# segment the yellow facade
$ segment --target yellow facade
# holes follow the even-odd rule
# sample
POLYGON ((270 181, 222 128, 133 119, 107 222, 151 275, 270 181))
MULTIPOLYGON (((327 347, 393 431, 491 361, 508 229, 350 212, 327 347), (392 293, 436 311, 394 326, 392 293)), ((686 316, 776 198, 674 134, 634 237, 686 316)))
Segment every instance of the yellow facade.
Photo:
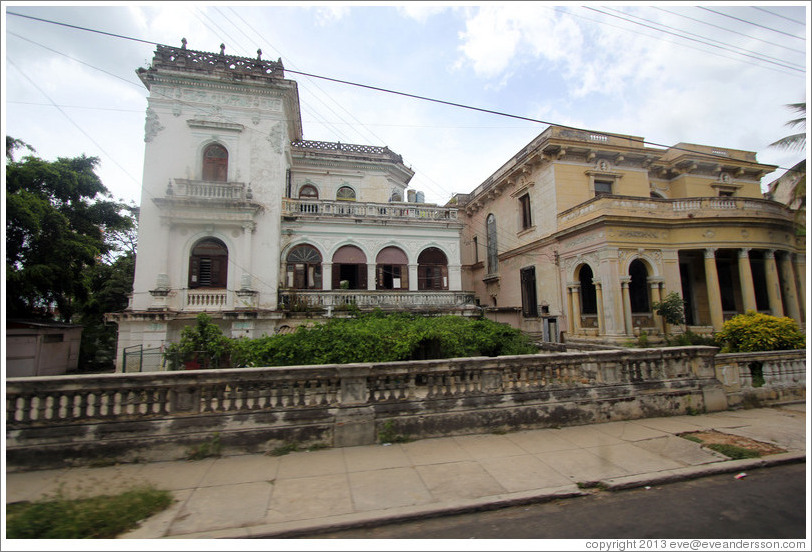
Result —
POLYGON ((645 333, 656 338, 669 330, 651 306, 673 291, 685 300, 687 324, 692 331, 708 333, 720 329, 725 319, 749 309, 791 317, 804 324, 804 243, 796 237, 794 213, 782 204, 763 198, 760 180, 776 167, 758 163, 753 152, 682 143, 667 149, 647 147, 643 138, 550 126, 471 193, 457 196, 452 201, 465 212, 462 242, 463 288, 473 290, 489 316, 552 340, 573 339, 621 340, 645 333))

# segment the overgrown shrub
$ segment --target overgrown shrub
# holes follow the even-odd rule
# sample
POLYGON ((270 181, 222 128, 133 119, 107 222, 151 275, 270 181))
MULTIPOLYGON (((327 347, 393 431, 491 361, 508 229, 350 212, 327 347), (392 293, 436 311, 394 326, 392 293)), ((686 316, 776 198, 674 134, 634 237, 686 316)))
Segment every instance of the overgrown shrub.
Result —
POLYGON ((457 316, 428 317, 403 313, 386 314, 378 311, 351 318, 338 318, 310 327, 300 327, 293 333, 253 339, 242 339, 233 342, 232 355, 235 364, 242 366, 274 366, 366 362, 380 362, 476 356, 489 356, 531 354, 538 351, 528 338, 510 326, 485 319, 474 319, 457 316))
POLYGON ((211 317, 204 313, 200 313, 197 317, 195 326, 183 328, 180 341, 169 345, 165 351, 170 364, 170 369, 181 369, 179 364, 194 363, 194 367, 209 368, 228 367, 230 363, 230 357, 234 341, 224 335, 220 327, 212 321, 211 317))
POLYGON ((722 352, 747 352, 801 349, 805 347, 805 336, 799 329, 796 321, 788 317, 775 317, 750 310, 744 314, 736 316, 724 323, 722 330, 716 333, 715 338, 722 348, 722 352))
POLYGON ((666 336, 666 346, 694 346, 698 345, 709 346, 718 346, 716 339, 712 336, 709 336, 697 334, 689 330, 687 330, 683 333, 671 336, 666 336))

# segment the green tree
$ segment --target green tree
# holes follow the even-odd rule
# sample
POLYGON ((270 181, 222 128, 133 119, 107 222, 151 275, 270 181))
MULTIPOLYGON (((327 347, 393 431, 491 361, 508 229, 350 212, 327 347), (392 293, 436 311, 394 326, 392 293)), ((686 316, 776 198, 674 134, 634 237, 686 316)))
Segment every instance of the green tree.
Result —
MULTIPOLYGON (((791 187, 788 205, 797 211, 797 219, 805 227, 806 164, 806 160, 802 159, 787 172, 787 181, 791 187)), ((785 126, 793 129, 800 128, 801 132, 790 134, 769 145, 781 149, 804 152, 806 147, 806 102, 787 104, 789 109, 797 113, 798 117, 787 122, 785 126)))
POLYGON ((18 161, 14 160, 14 151, 24 146, 33 151, 27 144, 7 136, 6 197, 7 231, 6 248, 6 304, 8 317, 33 318, 50 318, 71 323, 83 305, 89 301, 91 291, 88 275, 105 257, 115 250, 115 245, 105 237, 134 227, 134 218, 127 214, 125 205, 115 201, 95 172, 99 158, 84 156, 47 161, 30 154, 18 161))

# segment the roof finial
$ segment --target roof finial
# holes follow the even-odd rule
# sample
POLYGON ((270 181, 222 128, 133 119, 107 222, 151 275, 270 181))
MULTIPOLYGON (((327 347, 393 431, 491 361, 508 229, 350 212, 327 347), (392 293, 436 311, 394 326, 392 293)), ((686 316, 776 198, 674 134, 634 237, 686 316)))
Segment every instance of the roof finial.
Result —
POLYGON ((181 41, 182 43, 181 49, 186 49, 187 40, 184 38, 183 37, 181 41))
POLYGON ((257 51, 257 59, 260 60, 261 60, 262 51, 263 50, 259 49, 257 51))
POLYGON ((224 55, 225 50, 225 46, 222 42, 220 46, 220 55, 224 55))

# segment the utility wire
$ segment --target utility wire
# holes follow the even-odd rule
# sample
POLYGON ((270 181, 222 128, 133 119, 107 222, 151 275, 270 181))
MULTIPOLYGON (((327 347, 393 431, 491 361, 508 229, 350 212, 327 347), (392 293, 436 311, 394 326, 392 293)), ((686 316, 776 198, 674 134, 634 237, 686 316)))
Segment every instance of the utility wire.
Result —
POLYGON ((755 9, 772 15, 786 20, 798 24, 803 25, 807 24, 803 21, 799 21, 794 19, 771 11, 760 7, 752 6, 755 9))
MULTIPOLYGON (((726 43, 694 33, 672 27, 628 13, 610 8, 604 8, 611 11, 646 22, 651 24, 656 25, 692 36, 711 41, 738 50, 752 54, 758 55, 758 53, 741 47, 726 43)), ((797 70, 804 71, 803 67, 795 63, 789 61, 771 57, 771 56, 762 55, 756 58, 764 61, 771 60, 777 62, 790 63, 799 69, 797 70)), ((709 44, 711 46, 731 51, 735 53, 740 53, 731 49, 709 44)), ((629 22, 635 23, 633 20, 629 22)))
MULTIPOLYGON (((741 32, 737 31, 699 19, 658 7, 654 7, 655 9, 708 26, 722 30, 726 32, 735 34, 738 36, 742 36, 741 32)), ((748 39, 757 41, 801 54, 805 54, 805 51, 783 45, 747 35, 743 35, 748 39)))
POLYGON ((795 71, 803 73, 804 69, 772 61, 756 56, 735 51, 736 50, 715 45, 711 43, 700 40, 692 39, 683 35, 662 29, 657 28, 647 24, 641 23, 587 6, 582 6, 586 9, 612 17, 616 18, 638 25, 649 28, 685 39, 694 41, 709 46, 732 52, 740 55, 789 69, 795 71))
MULTIPOLYGON (((284 69, 287 72, 338 83, 417 99, 454 107, 537 123, 583 132, 593 132, 605 136, 626 139, 626 136, 610 133, 579 128, 525 116, 511 114, 504 112, 471 106, 467 105, 388 89, 309 73, 288 69, 284 69)), ((728 160, 727 157, 669 145, 643 140, 643 143, 658 147, 691 153, 704 155, 722 160, 728 160)), ((72 27, 91 32, 95 32, 135 41, 157 45, 157 43, 120 35, 114 35, 96 30, 68 25, 72 27)), ((48 23, 61 24, 57 22, 36 18, 31 18, 48 23)), ((783 170, 791 171, 792 169, 781 167, 776 167, 783 170)), ((758 165, 760 163, 745 161, 745 163, 758 165)), ((6 12, 10 15, 21 15, 11 12, 6 12)), ((21 16, 30 18, 30 16, 21 16)))
POLYGON ((793 38, 800 40, 805 40, 805 37, 799 37, 790 33, 775 29, 762 25, 721 12, 708 8, 701 6, 696 6, 700 9, 713 13, 748 24, 784 35, 793 38))

